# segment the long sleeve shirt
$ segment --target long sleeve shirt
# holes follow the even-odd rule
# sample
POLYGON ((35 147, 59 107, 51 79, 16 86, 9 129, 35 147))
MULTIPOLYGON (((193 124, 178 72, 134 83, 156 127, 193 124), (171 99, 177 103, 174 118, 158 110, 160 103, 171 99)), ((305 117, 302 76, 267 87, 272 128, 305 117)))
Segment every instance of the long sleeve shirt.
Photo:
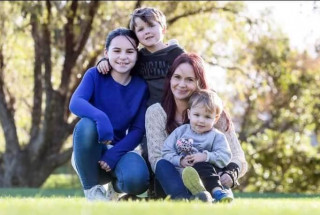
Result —
POLYGON ((193 146, 198 152, 202 153, 206 153, 208 158, 207 161, 217 167, 222 168, 226 166, 230 162, 232 154, 230 148, 224 135, 220 132, 214 128, 207 132, 200 134, 197 133, 192 130, 190 124, 184 124, 175 129, 167 138, 164 143, 162 150, 162 157, 170 162, 182 173, 182 168, 180 164, 180 160, 182 159, 183 155, 178 152, 177 142, 180 138, 189 139, 193 140, 192 148, 193 146))
MULTIPOLYGON (((152 170, 155 172, 157 162, 162 158, 162 151, 163 145, 168 135, 165 128, 166 126, 167 116, 164 110, 160 104, 156 103, 148 108, 146 114, 146 132, 148 151, 148 155, 149 161, 151 165, 152 170)), ((244 153, 239 142, 237 137, 232 122, 230 128, 226 131, 227 126, 226 119, 226 115, 222 114, 219 119, 217 123, 215 124, 215 128, 222 132, 225 136, 228 142, 232 154, 232 158, 230 162, 232 162, 238 165, 240 170, 239 173, 239 178, 245 174, 247 170, 247 164, 244 153)))
POLYGON ((140 142, 145 131, 145 120, 146 104, 148 97, 147 85, 144 80, 136 76, 132 76, 131 80, 128 85, 125 86, 118 83, 114 80, 110 74, 106 75, 100 74, 94 66, 86 72, 81 82, 72 96, 69 107, 71 112, 81 118, 85 117, 91 119, 96 123, 98 135, 98 141, 112 140, 113 147, 108 150, 103 154, 101 159, 106 162, 113 169, 122 156, 129 151, 133 150, 140 142))

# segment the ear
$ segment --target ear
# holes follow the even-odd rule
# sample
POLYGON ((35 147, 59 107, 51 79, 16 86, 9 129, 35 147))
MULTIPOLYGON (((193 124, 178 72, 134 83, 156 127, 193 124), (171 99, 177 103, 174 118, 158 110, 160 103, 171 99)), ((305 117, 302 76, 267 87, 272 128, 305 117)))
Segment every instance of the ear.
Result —
POLYGON ((220 115, 218 114, 216 114, 214 122, 214 124, 217 123, 218 119, 219 121, 220 115))
POLYGON ((105 58, 109 59, 108 58, 108 52, 106 48, 104 50, 104 54, 105 58))
POLYGON ((190 121, 190 109, 187 109, 188 120, 189 119, 190 121))
POLYGON ((165 35, 166 31, 166 27, 163 27, 162 30, 162 34, 165 35))

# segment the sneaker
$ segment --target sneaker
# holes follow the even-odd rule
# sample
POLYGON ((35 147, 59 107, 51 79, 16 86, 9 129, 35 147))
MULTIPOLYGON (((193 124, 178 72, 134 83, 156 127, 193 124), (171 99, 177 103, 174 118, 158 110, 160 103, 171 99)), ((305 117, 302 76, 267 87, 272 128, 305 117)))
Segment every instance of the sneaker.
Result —
POLYGON ((207 191, 206 190, 201 180, 199 175, 196 170, 192 167, 187 167, 183 169, 182 175, 183 183, 192 194, 193 195, 195 195, 201 192, 207 191))
POLYGON ((233 201, 234 197, 233 199, 233 195, 232 191, 231 193, 225 190, 217 190, 213 192, 213 196, 216 202, 223 202, 228 203, 232 201, 233 201))
POLYGON ((87 199, 87 200, 92 201, 109 201, 109 200, 106 195, 107 192, 106 192, 105 188, 101 185, 97 185, 89 189, 85 190, 84 189, 84 194, 87 199))
POLYGON ((190 200, 199 200, 203 202, 205 202, 212 203, 213 201, 213 199, 211 195, 208 191, 203 191, 201 192, 200 192, 196 194, 191 196, 190 200))
POLYGON ((104 186, 106 190, 106 196, 109 200, 110 201, 118 201, 120 197, 121 194, 116 192, 113 187, 112 182, 107 183, 109 184, 104 185, 104 186))

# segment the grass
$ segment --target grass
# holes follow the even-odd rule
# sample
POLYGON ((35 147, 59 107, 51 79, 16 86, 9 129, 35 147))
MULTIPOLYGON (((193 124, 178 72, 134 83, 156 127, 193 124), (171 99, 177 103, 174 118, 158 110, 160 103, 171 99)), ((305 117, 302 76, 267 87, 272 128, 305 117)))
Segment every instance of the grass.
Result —
POLYGON ((20 198, 6 197, 0 199, 0 211, 2 215, 15 215, 40 214, 51 215, 63 214, 74 215, 78 214, 85 215, 141 215, 146 215, 150 214, 155 215, 165 214, 184 215, 204 215, 208 214, 221 215, 253 214, 264 215, 285 215, 320 214, 320 202, 318 198, 306 199, 302 198, 286 199, 252 199, 242 198, 236 199, 230 204, 207 204, 199 202, 192 202, 152 201, 147 202, 145 201, 135 202, 131 201, 127 202, 87 202, 84 198, 76 197, 67 198, 59 197, 52 197, 20 198))

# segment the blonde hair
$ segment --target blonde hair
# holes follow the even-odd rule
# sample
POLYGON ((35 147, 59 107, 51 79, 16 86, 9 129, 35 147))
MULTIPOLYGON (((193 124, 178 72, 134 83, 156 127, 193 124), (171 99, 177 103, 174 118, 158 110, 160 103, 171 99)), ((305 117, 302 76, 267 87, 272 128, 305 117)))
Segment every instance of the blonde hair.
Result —
POLYGON ((130 30, 136 31, 135 30, 135 26, 136 24, 135 19, 138 17, 150 25, 152 24, 151 21, 155 21, 159 23, 164 30, 166 27, 166 18, 164 14, 159 10, 155 8, 150 7, 146 7, 144 8, 139 8, 135 9, 133 13, 132 12, 131 17, 129 25, 130 30))
POLYGON ((216 92, 215 92, 211 90, 202 89, 195 91, 191 96, 188 103, 189 110, 190 109, 198 105, 203 105, 209 113, 210 112, 214 112, 215 114, 214 118, 215 117, 219 117, 223 110, 223 104, 221 99, 216 92))

